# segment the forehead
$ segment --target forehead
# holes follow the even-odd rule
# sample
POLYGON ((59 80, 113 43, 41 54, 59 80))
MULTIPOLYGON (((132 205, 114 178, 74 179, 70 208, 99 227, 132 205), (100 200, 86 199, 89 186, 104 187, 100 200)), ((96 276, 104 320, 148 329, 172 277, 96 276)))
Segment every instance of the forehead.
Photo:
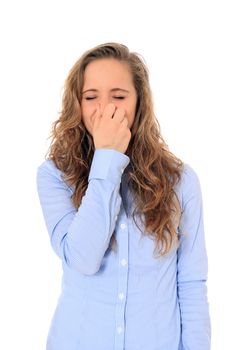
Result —
POLYGON ((93 85, 98 86, 104 86, 108 85, 109 86, 115 85, 122 86, 120 85, 127 86, 133 86, 133 79, 132 74, 128 65, 126 62, 123 62, 113 58, 104 58, 102 59, 98 59, 88 64, 85 70, 84 75, 84 87, 93 87, 93 85))

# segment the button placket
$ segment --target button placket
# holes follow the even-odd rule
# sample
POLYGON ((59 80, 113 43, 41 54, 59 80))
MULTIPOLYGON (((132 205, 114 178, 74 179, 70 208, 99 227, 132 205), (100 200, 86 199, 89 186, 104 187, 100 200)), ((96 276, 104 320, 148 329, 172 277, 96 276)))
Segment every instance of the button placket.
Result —
POLYGON ((117 329, 117 331, 119 334, 122 333, 123 329, 121 326, 118 326, 117 329))
POLYGON ((127 261, 124 257, 121 261, 121 265, 123 266, 127 265, 127 261))
POLYGON ((125 311, 127 294, 128 278, 128 233, 126 224, 127 220, 124 210, 123 209, 123 213, 121 217, 124 220, 120 220, 120 223, 118 227, 118 233, 119 255, 119 259, 118 282, 118 290, 116 306, 116 326, 115 341, 115 345, 114 349, 117 350, 124 349, 124 344, 125 322, 125 311))
POLYGON ((118 298, 121 300, 125 299, 124 298, 124 292, 123 294, 122 292, 118 294, 118 298))

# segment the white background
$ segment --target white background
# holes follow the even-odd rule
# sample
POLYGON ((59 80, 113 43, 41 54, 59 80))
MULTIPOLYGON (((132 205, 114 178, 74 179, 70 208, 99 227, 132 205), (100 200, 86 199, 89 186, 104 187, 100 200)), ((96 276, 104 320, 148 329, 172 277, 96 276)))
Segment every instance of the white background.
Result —
POLYGON ((1 208, 0 299, 0 349, 44 350, 46 335, 59 293, 61 273, 60 261, 51 249, 38 200, 35 179, 37 166, 42 162, 49 143, 47 139, 52 122, 57 118, 60 107, 62 86, 70 68, 84 51, 98 44, 110 41, 117 41, 125 44, 132 50, 142 54, 149 68, 156 112, 164 136, 172 151, 195 169, 201 181, 204 204, 206 239, 209 261, 209 276, 208 285, 212 327, 212 350, 233 350, 232 321, 233 306, 232 261, 233 252, 232 203, 232 170, 233 68, 233 20, 232 1, 181 0, 177 1, 72 1, 67 0, 61 1, 8 1, 0 4, 0 40, 1 160, 1 208))

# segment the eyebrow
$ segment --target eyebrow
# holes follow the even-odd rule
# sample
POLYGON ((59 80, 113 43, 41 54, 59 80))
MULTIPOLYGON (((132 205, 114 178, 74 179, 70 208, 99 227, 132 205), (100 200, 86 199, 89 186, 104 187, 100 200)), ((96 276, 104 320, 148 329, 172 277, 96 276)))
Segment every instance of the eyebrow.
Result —
MULTIPOLYGON (((129 93, 129 91, 125 89, 119 88, 114 88, 109 91, 113 92, 120 91, 124 92, 129 93)), ((98 90, 96 89, 88 89, 84 91, 81 93, 83 94, 87 92, 98 92, 98 90)))

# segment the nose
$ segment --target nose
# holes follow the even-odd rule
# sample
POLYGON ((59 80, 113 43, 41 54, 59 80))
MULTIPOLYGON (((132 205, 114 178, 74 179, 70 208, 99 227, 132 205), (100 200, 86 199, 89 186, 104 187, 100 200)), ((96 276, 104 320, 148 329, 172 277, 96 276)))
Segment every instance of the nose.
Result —
POLYGON ((102 114, 106 106, 110 103, 112 103, 111 99, 109 98, 111 97, 105 96, 107 97, 101 96, 103 97, 99 98, 98 103, 99 109, 101 114, 102 114))

